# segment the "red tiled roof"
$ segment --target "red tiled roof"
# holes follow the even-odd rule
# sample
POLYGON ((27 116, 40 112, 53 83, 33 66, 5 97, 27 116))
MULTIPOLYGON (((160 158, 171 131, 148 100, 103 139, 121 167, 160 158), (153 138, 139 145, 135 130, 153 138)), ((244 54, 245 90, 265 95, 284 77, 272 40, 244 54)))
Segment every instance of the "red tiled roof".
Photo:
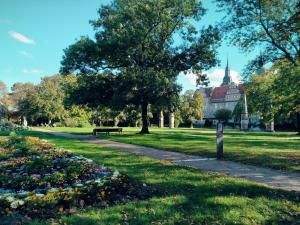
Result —
MULTIPOLYGON (((229 88, 229 85, 224 85, 219 87, 213 88, 205 88, 205 93, 208 97, 211 96, 211 101, 215 102, 224 101, 225 99, 226 94, 229 88)), ((237 87, 239 90, 242 95, 244 92, 244 86, 243 84, 239 84, 237 87)))

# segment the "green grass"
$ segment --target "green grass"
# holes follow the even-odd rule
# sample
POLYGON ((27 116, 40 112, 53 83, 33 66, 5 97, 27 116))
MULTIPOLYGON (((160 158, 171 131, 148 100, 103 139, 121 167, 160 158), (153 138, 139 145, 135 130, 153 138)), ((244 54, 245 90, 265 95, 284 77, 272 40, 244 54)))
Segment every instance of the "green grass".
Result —
MULTIPOLYGON (((265 132, 241 132, 234 130, 225 130, 224 141, 224 151, 225 159, 255 165, 277 169, 300 172, 300 137, 292 132, 278 132, 274 134, 265 132)), ((215 157, 216 133, 214 129, 175 129, 171 130, 166 128, 165 129, 151 128, 151 135, 137 135, 138 128, 124 128, 123 135, 113 133, 109 136, 101 134, 98 138, 105 138, 120 142, 129 143, 157 148, 172 151, 174 151, 203 156, 215 157)), ((49 128, 53 130, 76 134, 90 134, 93 128, 49 128)))
MULTIPOLYGON (((300 195, 298 194, 275 190, 248 181, 210 173, 197 171, 193 169, 176 166, 169 163, 163 162, 145 157, 138 156, 130 153, 85 143, 72 139, 57 137, 39 132, 30 131, 22 133, 47 139, 58 146, 65 148, 104 164, 109 167, 126 173, 130 176, 146 184, 151 185, 164 193, 163 197, 157 197, 144 201, 137 201, 126 204, 99 209, 92 208, 75 215, 63 218, 62 223, 78 225, 111 224, 129 224, 133 225, 144 224, 241 224, 299 224, 300 218, 300 195)), ((36 225, 47 224, 44 222, 32 222, 36 225)))

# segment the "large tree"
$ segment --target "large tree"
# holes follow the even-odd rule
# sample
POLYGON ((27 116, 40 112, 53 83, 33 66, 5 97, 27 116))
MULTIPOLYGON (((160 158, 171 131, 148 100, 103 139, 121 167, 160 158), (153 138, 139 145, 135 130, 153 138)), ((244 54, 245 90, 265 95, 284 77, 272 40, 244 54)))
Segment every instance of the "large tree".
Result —
MULTIPOLYGON (((300 56, 300 4, 299 0, 231 0, 216 0, 220 10, 226 13, 226 15, 221 23, 223 32, 230 42, 235 45, 240 47, 243 51, 247 52, 252 51, 255 47, 259 47, 261 50, 261 54, 266 62, 275 62, 276 60, 285 58, 293 64, 297 64, 297 60, 300 56)), ((246 74, 252 74, 255 70, 261 60, 261 56, 257 56, 257 58, 250 62, 248 66, 245 70, 246 74)))
POLYGON ((251 77, 250 80, 246 86, 246 90, 248 102, 249 114, 258 114, 261 118, 264 123, 268 124, 274 121, 275 116, 278 116, 278 105, 275 101, 275 92, 273 88, 274 82, 276 75, 274 70, 271 70, 262 75, 256 75, 251 77))
POLYGON ((56 121, 60 121, 65 117, 66 113, 64 105, 64 101, 65 95, 63 90, 62 81, 62 77, 58 75, 55 76, 42 78, 41 82, 38 86, 38 92, 39 96, 37 100, 37 104, 40 109, 40 114, 45 117, 49 120, 49 124, 51 124, 56 121))
MULTIPOLYGON (((204 80, 201 72, 217 64, 216 51, 219 40, 218 31, 212 27, 198 29, 193 25, 195 21, 199 21, 205 12, 199 0, 114 0, 111 4, 103 6, 98 10, 99 18, 91 22, 96 32, 94 40, 85 37, 65 50, 65 54, 63 58, 61 72, 66 73, 74 72, 83 74, 89 78, 91 83, 103 70, 107 70, 115 75, 113 87, 98 89, 89 95, 113 90, 114 95, 119 96, 121 101, 127 104, 141 105, 143 126, 140 133, 149 133, 147 113, 148 105, 159 103, 166 93, 170 96, 169 91, 176 94, 179 90, 176 84, 176 77, 180 72, 193 71, 199 76, 200 80, 204 80)), ((111 99, 102 99, 102 104, 111 101, 111 99)))
POLYGON ((274 81, 272 88, 272 92, 274 92, 274 101, 277 106, 277 110, 281 117, 288 118, 295 117, 297 131, 300 136, 300 97, 299 99, 300 93, 300 61, 297 66, 292 66, 289 62, 283 61, 277 63, 274 67, 276 72, 276 78, 274 81))

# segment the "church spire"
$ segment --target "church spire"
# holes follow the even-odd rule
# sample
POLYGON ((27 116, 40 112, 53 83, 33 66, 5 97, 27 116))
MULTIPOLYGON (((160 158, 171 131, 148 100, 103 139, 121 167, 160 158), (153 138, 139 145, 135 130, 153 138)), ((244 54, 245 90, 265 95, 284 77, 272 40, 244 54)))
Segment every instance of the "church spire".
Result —
POLYGON ((232 81, 232 77, 231 79, 230 72, 229 64, 228 55, 227 58, 227 63, 225 71, 225 75, 223 79, 223 81, 221 85, 221 86, 230 84, 232 81))

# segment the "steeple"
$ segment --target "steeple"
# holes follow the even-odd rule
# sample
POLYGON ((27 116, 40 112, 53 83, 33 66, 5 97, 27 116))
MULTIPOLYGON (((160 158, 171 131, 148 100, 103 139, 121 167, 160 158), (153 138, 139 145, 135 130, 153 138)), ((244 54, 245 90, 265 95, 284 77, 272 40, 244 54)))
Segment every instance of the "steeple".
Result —
POLYGON ((227 58, 227 63, 225 71, 225 75, 223 79, 223 81, 221 85, 221 86, 230 84, 232 81, 232 79, 230 75, 230 71, 228 59, 228 55, 227 58))

